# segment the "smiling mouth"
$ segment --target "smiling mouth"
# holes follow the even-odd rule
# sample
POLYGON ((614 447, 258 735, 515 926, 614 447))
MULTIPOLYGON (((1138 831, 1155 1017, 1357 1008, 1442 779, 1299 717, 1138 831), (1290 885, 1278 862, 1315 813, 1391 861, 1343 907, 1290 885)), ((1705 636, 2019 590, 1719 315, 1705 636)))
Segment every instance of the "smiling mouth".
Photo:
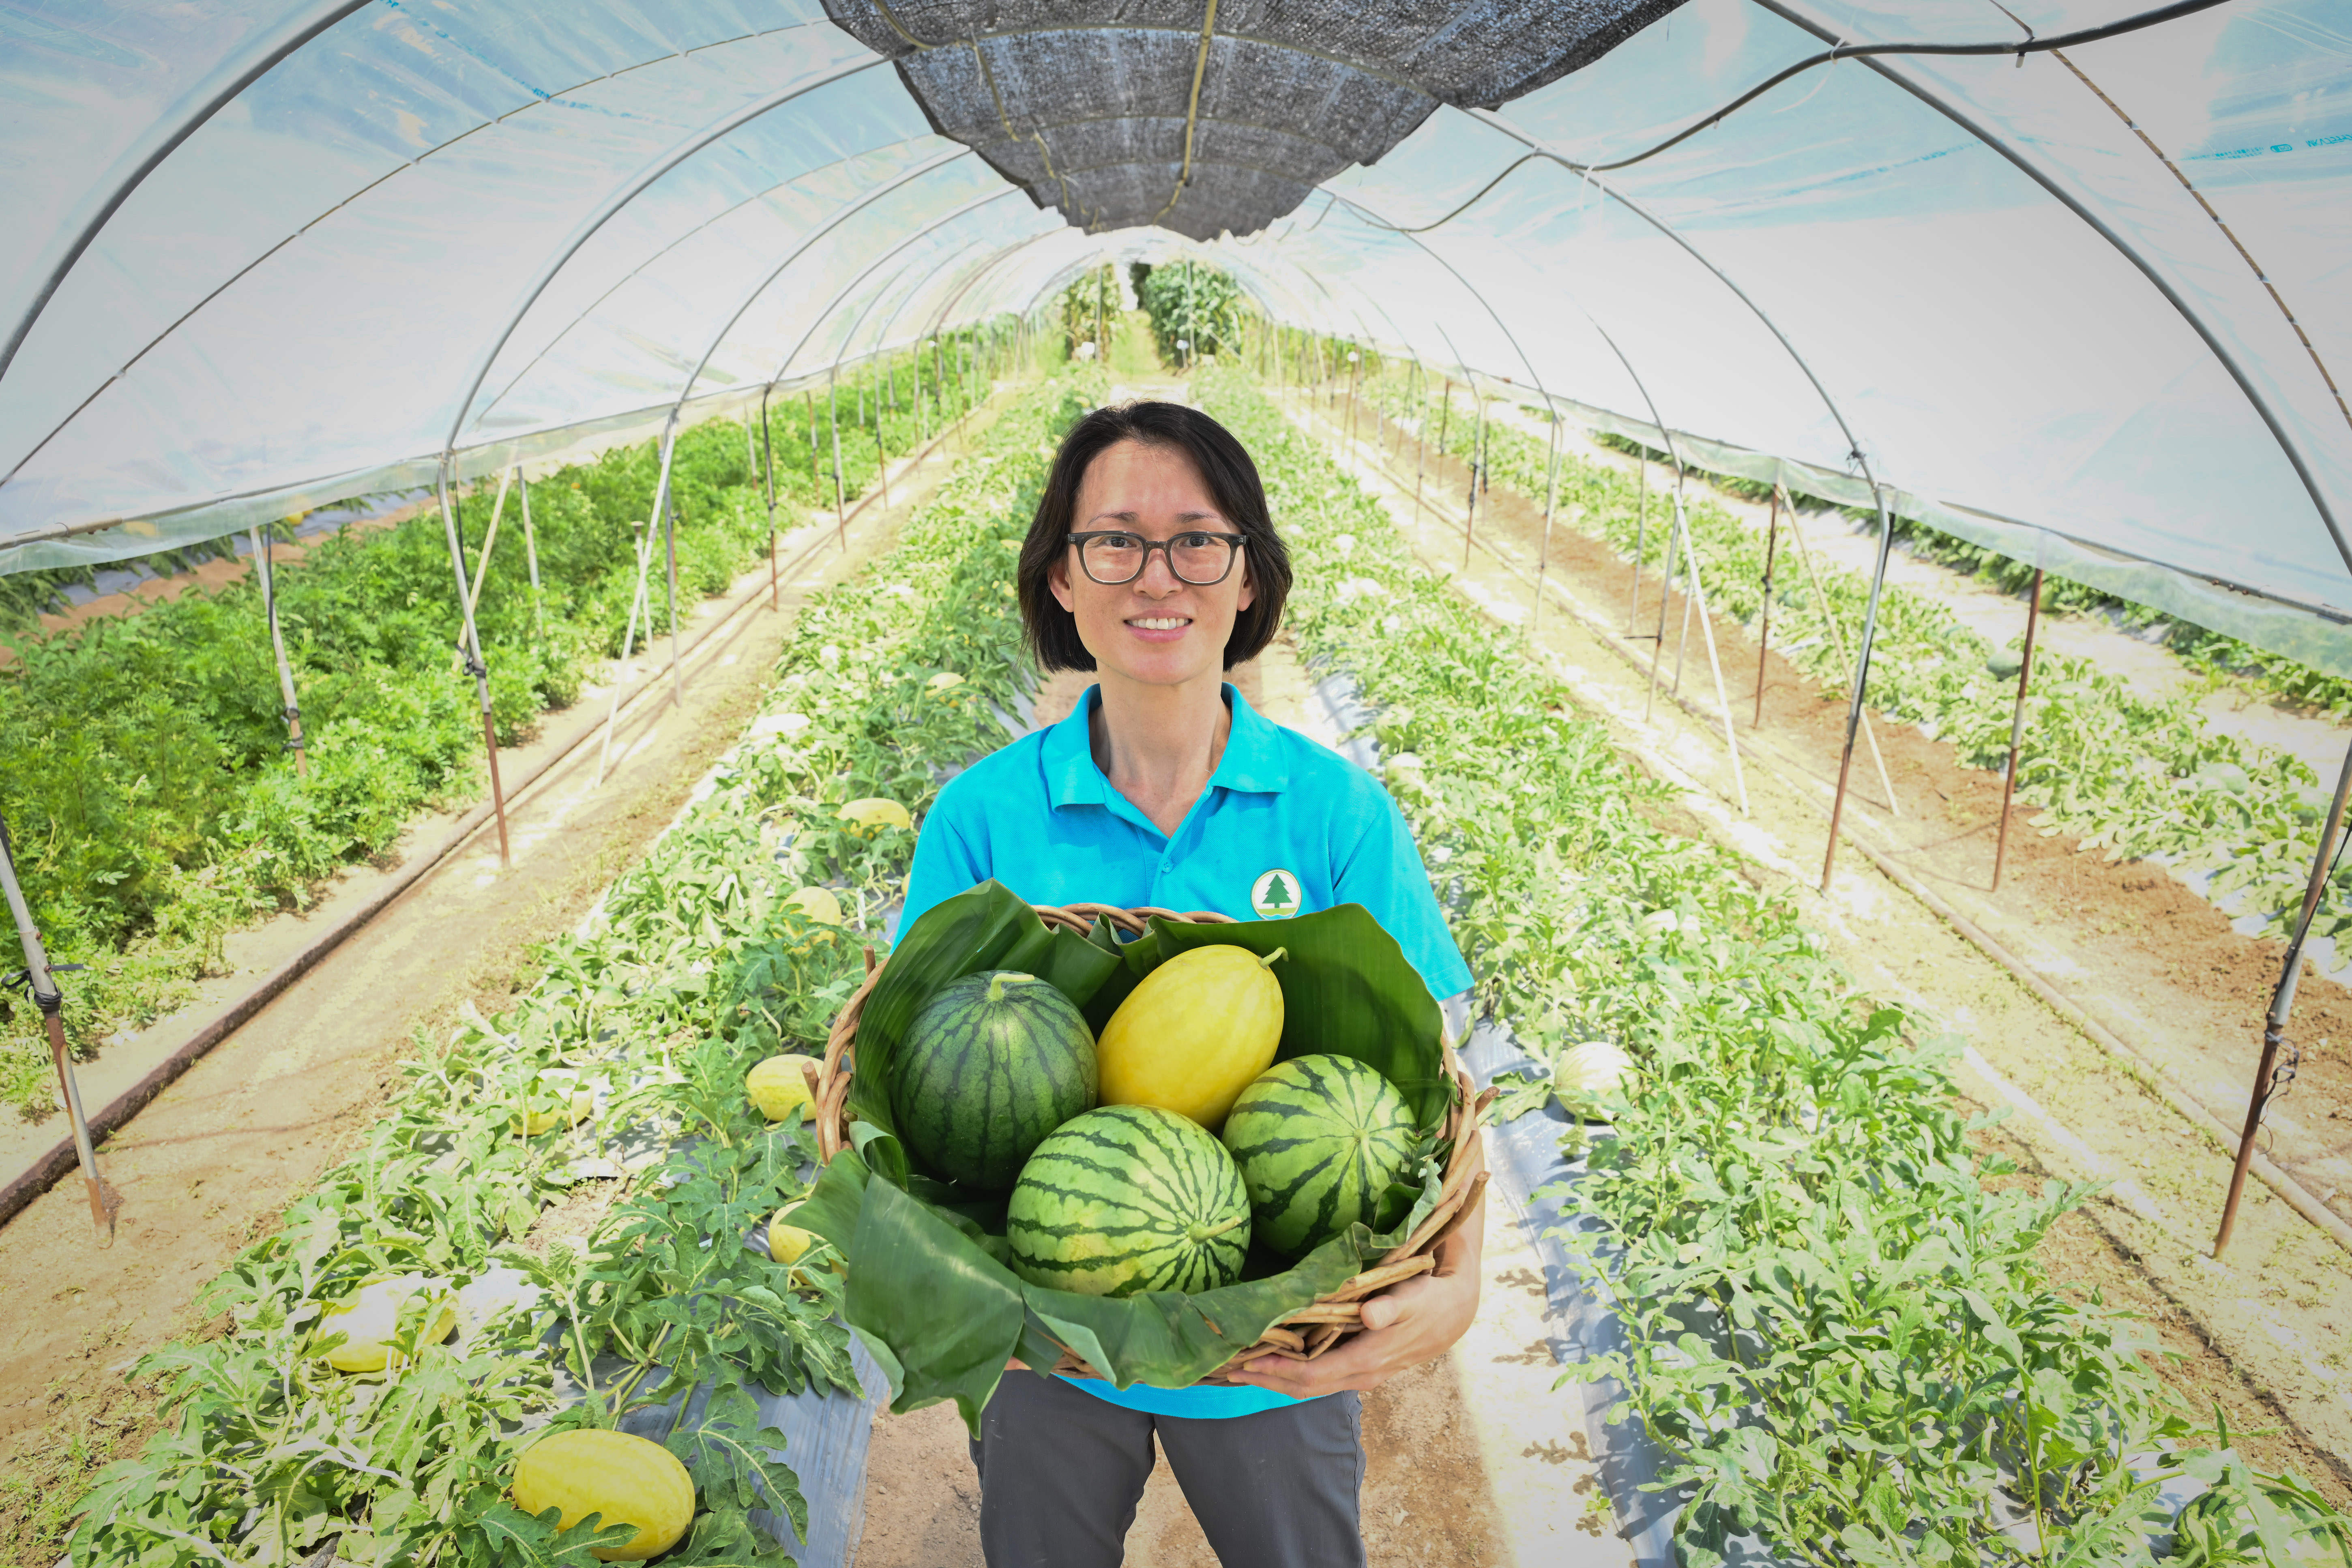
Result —
POLYGON ((1129 618, 1126 624, 1141 630, 1173 630, 1180 629, 1191 624, 1191 617, 1163 616, 1129 618))

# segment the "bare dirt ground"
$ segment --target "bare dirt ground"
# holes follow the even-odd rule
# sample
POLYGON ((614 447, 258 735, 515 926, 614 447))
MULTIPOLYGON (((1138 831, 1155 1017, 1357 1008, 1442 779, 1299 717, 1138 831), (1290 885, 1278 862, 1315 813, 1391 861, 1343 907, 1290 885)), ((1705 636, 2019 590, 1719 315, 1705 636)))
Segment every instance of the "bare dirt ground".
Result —
MULTIPOLYGON (((401 1063, 468 1005, 492 1012, 534 980, 533 946, 577 924, 616 874, 637 859, 757 707, 796 605, 888 546, 901 521, 950 469, 937 456, 915 473, 895 476, 892 508, 875 503, 850 524, 847 552, 820 549, 783 587, 781 615, 760 603, 718 631, 688 667, 683 708, 651 700, 622 716, 608 777, 597 787, 598 742, 583 744, 512 810, 514 867, 500 871, 495 833, 487 827, 181 1078, 101 1149, 101 1164, 125 1200, 114 1245, 95 1247, 79 1184, 69 1176, 0 1231, 0 1562, 47 1566, 58 1557, 68 1510, 90 1474, 112 1458, 135 1451, 154 1426, 152 1390, 124 1380, 141 1356, 174 1338, 203 1331, 195 1293, 361 1139, 399 1079, 401 1063)), ((231 940, 239 990, 383 872, 359 868, 305 918, 286 917, 231 940)), ((567 714, 552 716, 541 747, 560 743, 570 727, 604 721, 605 688, 596 688, 567 714)), ((766 579, 765 564, 702 608, 705 620, 766 579)), ((159 1025, 146 1036, 186 1037, 207 1004, 159 1025)), ((453 816, 419 823, 408 841, 432 843, 453 816)), ((508 753, 509 777, 530 763, 527 752, 508 753)), ((104 1057, 83 1075, 87 1089, 109 1068, 104 1057)), ((665 643, 635 673, 658 668, 665 643)))
MULTIPOLYGON (((1646 667, 1624 657, 1630 567, 1605 547, 1563 528, 1552 535, 1548 597, 1534 643, 1585 709, 1608 723, 1629 755, 1683 791, 1670 826, 1738 848, 1764 885, 1786 890, 1864 986, 1941 1019, 1971 1041, 1958 1075, 1969 1099, 2010 1119, 1986 1141, 2018 1158, 2030 1178, 2102 1182, 2105 1188, 2052 1232, 2041 1251, 2062 1286, 2139 1313, 2166 1352, 2159 1369, 2192 1415, 2224 1410, 2242 1447, 2315 1482, 2340 1507, 2352 1503, 2352 1255, 2261 1184, 2250 1183, 2233 1241, 2218 1262, 2210 1248, 2231 1156, 2151 1088, 2148 1072, 2101 1047, 1858 854, 1843 854, 1830 896, 1817 893, 1843 709, 1771 658, 1760 735, 1748 717, 1758 651, 1736 622, 1715 626, 1742 743, 1769 742, 1776 756, 1748 755, 1744 775, 1751 813, 1740 816, 1702 645, 1695 633, 1684 691, 1707 699, 1702 718, 1661 697, 1645 720, 1646 667)), ((1865 758, 1857 757, 1848 820, 1885 840, 1914 875, 2210 1104, 2226 1125, 2242 1119, 2260 1017, 2284 952, 2231 931, 2225 918, 2157 868, 2078 854, 2071 843, 2012 824, 2007 874, 1997 896, 1989 888, 1998 780, 1958 764, 1949 747, 1883 724, 1879 734, 1905 814, 1895 818, 1865 758)), ((1293 408, 1389 506, 1425 560, 1454 575, 1457 590, 1505 625, 1529 626, 1540 510, 1497 489, 1481 500, 1478 546, 1462 571, 1464 469, 1434 459, 1416 523, 1410 448, 1401 479, 1372 471, 1370 444, 1347 448, 1326 418, 1293 408)), ((2271 1150, 2325 1194, 2352 1137, 2352 1077, 2336 1043, 2352 1039, 2352 996, 2306 977, 2294 1033, 2306 1043, 2304 1078, 2272 1118, 2271 1150)), ((1644 582, 1643 620, 1654 626, 1655 591, 1644 582)), ((2352 1215, 2338 1189, 2333 1211, 2352 1215)))

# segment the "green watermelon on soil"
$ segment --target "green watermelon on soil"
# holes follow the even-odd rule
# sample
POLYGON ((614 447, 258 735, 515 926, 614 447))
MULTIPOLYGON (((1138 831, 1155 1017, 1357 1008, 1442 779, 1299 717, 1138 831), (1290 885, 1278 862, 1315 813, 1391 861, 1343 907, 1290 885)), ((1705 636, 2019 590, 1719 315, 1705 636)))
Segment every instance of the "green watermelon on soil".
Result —
POLYGON ((1218 1141, 1189 1119, 1158 1108, 1129 1105, 1097 1109, 1069 1122, 1039 1145, 1019 1178, 1008 1205, 1005 1233, 1014 1270, 1031 1283, 1093 1296, 1122 1297, 1143 1291, 1200 1292, 1229 1285, 1240 1278, 1251 1235, 1250 1211, 1240 1172, 1218 1141))
POLYGON ((938 1174, 982 1193, 1010 1189, 1034 1149, 1055 1129, 1096 1105, 1098 1079, 1093 1035, 1075 1004, 1043 979, 1014 971, 992 971, 964 976, 941 988, 918 1012, 899 1049, 892 1104, 900 1136, 938 1174))
POLYGON ((1417 1140, 1412 1120, 1401 1094, 1377 1069, 1353 1058, 1318 1053, 1278 1063, 1244 1090, 1224 1124, 1223 1138, 1240 1171, 1250 1202, 1256 1238, 1286 1258, 1302 1256, 1360 1221, 1377 1229, 1381 1194, 1406 1173, 1417 1140))

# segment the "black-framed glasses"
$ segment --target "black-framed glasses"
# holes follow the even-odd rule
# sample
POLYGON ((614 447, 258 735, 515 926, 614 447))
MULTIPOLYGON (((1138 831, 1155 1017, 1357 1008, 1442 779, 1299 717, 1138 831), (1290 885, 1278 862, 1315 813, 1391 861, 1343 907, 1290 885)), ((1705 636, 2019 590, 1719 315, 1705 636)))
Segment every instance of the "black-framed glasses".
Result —
POLYGON ((1245 539, 1242 534, 1201 531, 1181 532, 1165 541, 1151 541, 1127 531, 1098 531, 1070 533, 1068 542, 1077 548, 1082 566, 1089 579, 1101 585, 1124 585, 1140 577, 1154 550, 1164 552, 1172 574, 1189 585, 1206 586, 1222 583, 1229 574, 1235 558, 1245 539))

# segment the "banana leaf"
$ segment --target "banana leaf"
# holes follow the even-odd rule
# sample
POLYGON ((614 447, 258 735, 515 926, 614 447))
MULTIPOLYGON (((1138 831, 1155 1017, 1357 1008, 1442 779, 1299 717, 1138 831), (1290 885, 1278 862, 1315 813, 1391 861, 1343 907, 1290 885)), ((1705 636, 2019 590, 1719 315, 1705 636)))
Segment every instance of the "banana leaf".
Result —
POLYGON ((1286 995, 1281 1058, 1325 1051, 1367 1061, 1398 1087, 1426 1132, 1433 1134, 1454 1090, 1443 1069, 1439 1008, 1393 939, 1359 905, 1280 921, 1197 926, 1155 919, 1145 936, 1121 945, 1101 923, 1086 936, 1047 931, 1026 903, 992 881, 937 905, 903 934, 861 1017, 852 1091, 852 1145, 829 1163, 796 1221, 833 1243, 849 1262, 844 1316, 892 1376, 896 1411, 952 1399, 972 1431, 1010 1356, 1045 1372, 1066 1347, 1118 1385, 1191 1386, 1257 1341, 1266 1328, 1338 1286, 1408 1235, 1436 1202, 1443 1150, 1402 1184, 1412 1192, 1402 1220, 1382 1236, 1360 1224, 1295 1264, 1259 1254, 1243 1282, 1197 1295, 1155 1292, 1112 1300, 1030 1285, 1006 1267, 1003 1197, 968 1194, 927 1171, 896 1136, 888 1101, 896 1050, 916 1012, 937 988, 967 973, 1019 968, 1056 984, 1099 1027, 1135 984, 1161 962, 1192 947, 1227 942, 1264 954, 1285 950, 1272 968, 1286 995))

